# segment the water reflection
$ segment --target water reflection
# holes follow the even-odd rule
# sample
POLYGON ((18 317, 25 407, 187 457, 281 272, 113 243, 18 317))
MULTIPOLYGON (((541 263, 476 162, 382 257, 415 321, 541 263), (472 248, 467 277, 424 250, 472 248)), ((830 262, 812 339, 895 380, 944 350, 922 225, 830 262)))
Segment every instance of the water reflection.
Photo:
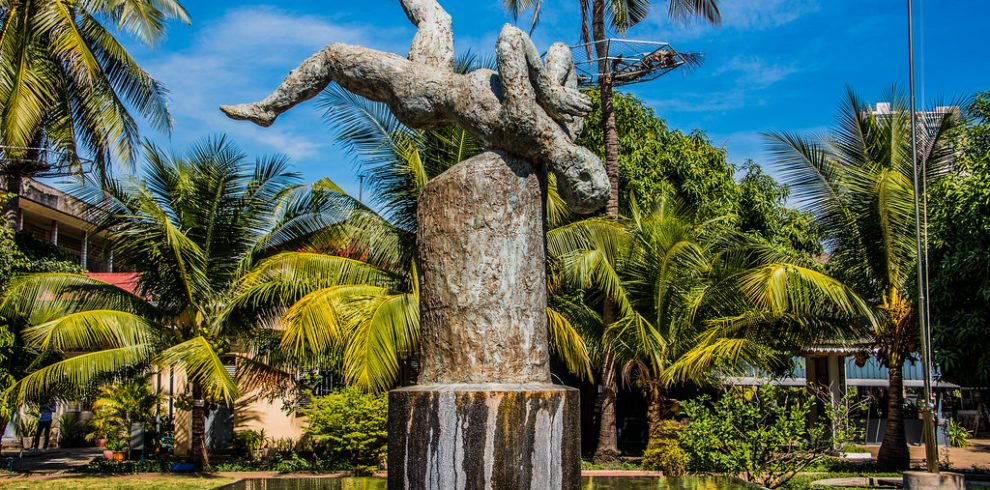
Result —
MULTIPOLYGON (((671 478, 639 477, 584 477, 581 490, 741 490, 752 488, 736 480, 716 477, 693 477, 671 478)), ((234 483, 223 488, 230 490, 387 490, 385 479, 373 478, 286 478, 284 479, 254 479, 234 483)))

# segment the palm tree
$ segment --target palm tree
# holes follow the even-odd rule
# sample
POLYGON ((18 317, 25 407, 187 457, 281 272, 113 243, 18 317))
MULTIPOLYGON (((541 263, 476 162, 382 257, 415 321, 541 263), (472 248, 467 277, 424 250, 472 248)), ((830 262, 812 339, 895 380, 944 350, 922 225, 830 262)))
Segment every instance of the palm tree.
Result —
MULTIPOLYGON (((281 345, 300 358, 329 355, 339 360, 338 368, 348 384, 367 391, 382 392, 394 386, 399 374, 399 360, 417 351, 419 334, 419 287, 415 252, 416 240, 416 201, 428 180, 481 151, 476 141, 460 127, 449 126, 427 131, 413 130, 401 124, 383 104, 371 102, 332 85, 321 97, 329 121, 338 131, 340 140, 359 162, 376 210, 349 195, 327 179, 317 185, 334 194, 337 212, 346 218, 324 230, 318 242, 304 251, 286 252, 263 261, 240 283, 237 303, 246 306, 261 305, 275 297, 287 307, 277 320, 283 332, 281 345)), ((550 309, 548 318, 555 349, 572 371, 585 375, 590 371, 585 346, 566 317, 550 309)), ((547 215, 552 222, 567 213, 562 200, 553 191, 547 215)), ((462 60, 459 67, 472 64, 462 60)))
POLYGON ((787 133, 768 134, 776 166, 784 182, 789 185, 798 204, 813 213, 825 236, 829 270, 861 296, 868 299, 881 320, 870 333, 878 359, 889 371, 887 422, 886 431, 878 457, 879 467, 886 469, 907 469, 909 462, 903 419, 903 365, 917 350, 916 308, 912 272, 916 263, 913 177, 915 164, 923 166, 932 180, 945 172, 953 157, 947 136, 958 122, 951 113, 931 113, 918 125, 921 135, 918 162, 913 162, 911 155, 911 120, 905 98, 894 89, 887 94, 893 105, 890 113, 876 113, 850 90, 840 111, 835 129, 826 136, 807 138, 787 133))
MULTIPOLYGON (((106 173, 112 159, 127 163, 133 161, 139 145, 137 125, 131 111, 139 113, 157 129, 168 130, 171 126, 165 89, 139 66, 107 26, 132 35, 145 44, 152 45, 163 36, 167 22, 173 19, 189 22, 186 12, 177 0, 86 1, 58 0, 1 0, 0 5, 0 156, 0 177, 6 190, 16 195, 20 190, 20 179, 43 172, 55 165, 78 171, 86 161, 99 173, 106 173), (57 156, 48 158, 48 151, 57 156)), ((7 215, 17 210, 14 200, 6 206, 7 215)))
POLYGON ((664 198, 654 210, 641 211, 635 199, 630 199, 631 215, 620 223, 606 218, 590 218, 550 232, 549 244, 558 270, 567 283, 611 300, 616 306, 617 320, 604 324, 601 340, 614 353, 629 383, 635 376, 650 398, 647 413, 651 440, 657 433, 664 416, 665 389, 685 381, 701 383, 713 380, 716 376, 755 367, 778 372, 788 362, 796 343, 830 333, 828 318, 860 316, 869 309, 858 297, 837 281, 817 271, 813 267, 743 235, 732 236, 720 222, 728 217, 699 222, 691 209, 664 198))
MULTIPOLYGON (((581 17, 580 37, 585 46, 587 59, 598 59, 599 82, 602 110, 600 123, 603 129, 606 170, 612 189, 610 198, 606 206, 606 214, 614 218, 619 217, 619 140, 613 103, 614 86, 608 61, 609 51, 609 29, 623 37, 627 30, 647 18, 653 3, 649 0, 590 0, 579 0, 579 9, 581 17)), ((613 460, 618 456, 618 442, 616 428, 616 399, 618 391, 618 368, 614 353, 605 350, 601 364, 601 410, 599 418, 599 435, 595 459, 601 461, 613 460)), ((719 0, 668 0, 668 18, 678 21, 684 21, 696 16, 716 25, 721 22, 719 0)), ((533 9, 532 29, 536 27, 543 0, 503 0, 506 8, 515 19, 525 10, 533 9)), ((610 324, 616 317, 614 306, 606 299, 603 305, 603 319, 610 324)))
POLYGON ((224 367, 233 360, 248 379, 252 373, 269 381, 283 372, 273 368, 261 369, 269 356, 249 346, 274 334, 253 316, 239 314, 229 306, 238 280, 251 271, 257 261, 288 248, 295 248, 327 224, 323 194, 294 184, 298 178, 279 156, 251 162, 229 141, 220 137, 194 147, 187 157, 169 155, 147 143, 145 150, 146 163, 143 175, 84 187, 79 193, 89 202, 107 206, 107 219, 101 226, 110 231, 111 248, 124 265, 141 269, 136 295, 84 275, 51 273, 28 275, 13 282, 0 309, 4 317, 22 319, 26 326, 22 333, 28 346, 62 357, 19 380, 6 394, 19 401, 39 398, 68 388, 91 386, 124 369, 139 371, 151 365, 175 366, 186 373, 193 401, 191 442, 193 460, 206 464, 204 401, 231 403, 239 397, 238 385, 224 367))

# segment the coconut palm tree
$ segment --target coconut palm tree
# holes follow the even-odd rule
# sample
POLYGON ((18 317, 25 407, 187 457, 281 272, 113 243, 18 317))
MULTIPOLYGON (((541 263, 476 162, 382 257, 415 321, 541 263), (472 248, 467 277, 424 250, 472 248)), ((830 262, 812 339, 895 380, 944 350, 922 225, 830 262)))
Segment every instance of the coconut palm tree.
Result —
POLYGON ((85 186, 79 193, 86 201, 106 207, 106 219, 101 227, 110 231, 111 247, 119 263, 141 271, 135 293, 83 275, 46 273, 25 276, 13 282, 0 309, 6 318, 21 319, 26 326, 22 332, 26 345, 61 358, 23 377, 6 394, 19 401, 40 398, 69 388, 92 386, 123 370, 138 371, 151 365, 176 368, 185 373, 193 400, 191 441, 193 460, 206 464, 204 401, 231 403, 239 396, 238 385, 224 367, 231 362, 248 368, 245 374, 276 375, 279 370, 258 368, 267 357, 250 355, 259 352, 249 346, 271 334, 255 317, 237 314, 230 306, 238 279, 249 273, 257 261, 285 249, 297 247, 327 224, 324 194, 296 185, 297 175, 288 171, 285 159, 272 157, 251 162, 228 140, 219 137, 195 146, 187 157, 170 155, 146 143, 144 173, 138 176, 85 186))
POLYGON ((616 305, 617 319, 604 325, 600 343, 608 346, 622 367, 627 383, 635 379, 649 397, 647 416, 651 438, 657 433, 663 418, 666 388, 685 381, 708 382, 719 376, 756 367, 775 372, 787 365, 797 343, 834 333, 835 318, 862 318, 870 309, 849 289, 800 260, 744 236, 732 236, 717 222, 724 218, 699 222, 691 210, 666 198, 653 210, 641 211, 635 199, 630 199, 631 215, 621 223, 596 217, 553 230, 548 240, 557 270, 568 284, 609 299, 616 305))
MULTIPOLYGON (((79 171, 84 162, 91 163, 94 171, 106 173, 111 161, 132 162, 139 146, 138 126, 131 112, 137 112, 155 128, 167 131, 171 126, 165 88, 141 68, 115 36, 114 30, 126 32, 145 44, 152 45, 163 36, 168 21, 176 19, 189 23, 187 13, 177 0, 101 0, 80 2, 67 0, 1 0, 0 5, 0 156, 0 176, 6 189, 16 195, 20 189, 20 179, 46 171, 52 164, 79 171)), ((16 211, 16 199, 6 205, 8 213, 16 211)))
MULTIPOLYGON (((276 299, 287 306, 277 321, 283 331, 281 345, 298 357, 335 355, 346 383, 367 391, 384 391, 395 385, 399 372, 399 360, 418 349, 419 327, 419 286, 415 253, 416 239, 416 201, 428 180, 481 151, 476 141, 460 127, 450 126, 427 131, 411 130, 400 123, 384 105, 358 97, 333 85, 321 96, 328 120, 337 130, 346 149, 357 158, 374 208, 354 198, 327 179, 317 185, 334 194, 338 213, 346 217, 323 231, 319 242, 302 251, 286 252, 262 261, 240 284, 237 303, 252 307, 276 299)), ((583 375, 590 372, 586 347, 565 316, 550 309, 548 319, 554 348, 571 370, 583 375)), ((552 192, 547 216, 552 224, 566 215, 566 206, 556 193, 552 192)))
MULTIPOLYGON (((580 34, 587 60, 599 59, 598 73, 609 74, 612 68, 608 65, 609 48, 609 30, 623 37, 629 29, 647 18, 653 3, 649 0, 590 0, 579 0, 579 10, 581 18, 580 34)), ((600 363, 602 391, 600 395, 601 409, 599 420, 599 435, 595 459, 601 461, 613 460, 618 456, 618 441, 616 429, 616 398, 618 393, 619 371, 614 354, 606 349, 600 363)), ((621 191, 619 187, 619 139, 613 102, 614 84, 611 76, 602 76, 598 79, 602 106, 600 123, 603 131, 604 141, 604 160, 612 191, 610 198, 606 206, 606 214, 614 218, 619 216, 619 198, 621 191)), ((698 16, 711 24, 719 24, 722 20, 718 0, 668 0, 668 17, 676 21, 684 21, 698 16)), ((542 0, 504 0, 505 9, 516 19, 526 10, 533 9, 531 30, 535 28, 542 8, 542 0)), ((603 307, 603 317, 608 324, 616 318, 613 307, 606 298, 603 307)))
POLYGON ((922 165, 930 179, 936 179, 945 172, 953 157, 947 136, 958 123, 952 113, 930 113, 917 125, 920 132, 918 162, 911 161, 911 119, 905 98, 894 89, 887 94, 892 103, 890 113, 876 113, 850 90, 840 110, 835 129, 827 135, 805 138, 789 133, 776 133, 768 135, 775 166, 784 182, 790 186, 797 204, 813 213, 825 236, 829 271, 871 303, 881 320, 871 332, 872 345, 880 362, 889 369, 888 402, 886 431, 878 457, 878 464, 885 469, 907 469, 909 462, 903 419, 903 364, 917 351, 916 302, 912 273, 916 263, 913 177, 915 165, 922 165))

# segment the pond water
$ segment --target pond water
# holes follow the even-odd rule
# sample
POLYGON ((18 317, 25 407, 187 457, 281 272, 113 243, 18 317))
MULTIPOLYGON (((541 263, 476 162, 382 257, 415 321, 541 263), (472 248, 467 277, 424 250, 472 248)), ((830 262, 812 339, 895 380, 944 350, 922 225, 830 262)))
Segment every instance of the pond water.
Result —
MULTIPOLYGON (((738 480, 716 477, 689 477, 673 478, 651 477, 583 477, 582 490, 741 490, 755 488, 738 480)), ((229 490, 386 490, 386 480, 378 478, 286 478, 282 479, 252 479, 236 482, 221 488, 229 490)))

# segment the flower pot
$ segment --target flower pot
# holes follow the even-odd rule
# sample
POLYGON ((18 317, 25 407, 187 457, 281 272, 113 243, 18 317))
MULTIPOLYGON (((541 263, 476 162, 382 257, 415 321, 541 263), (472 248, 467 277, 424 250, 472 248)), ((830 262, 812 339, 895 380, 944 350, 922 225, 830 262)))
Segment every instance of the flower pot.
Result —
POLYGON ((114 457, 114 451, 110 450, 104 450, 103 453, 104 458, 108 460, 112 460, 114 457))
POLYGON ((120 462, 124 461, 126 456, 126 452, 122 451, 113 451, 112 455, 112 459, 116 462, 120 462))
POLYGON ((21 440, 23 449, 33 449, 34 447, 34 441, 33 437, 22 437, 21 440))
POLYGON ((104 438, 100 438, 95 441, 96 447, 100 448, 104 447, 108 439, 104 438))

